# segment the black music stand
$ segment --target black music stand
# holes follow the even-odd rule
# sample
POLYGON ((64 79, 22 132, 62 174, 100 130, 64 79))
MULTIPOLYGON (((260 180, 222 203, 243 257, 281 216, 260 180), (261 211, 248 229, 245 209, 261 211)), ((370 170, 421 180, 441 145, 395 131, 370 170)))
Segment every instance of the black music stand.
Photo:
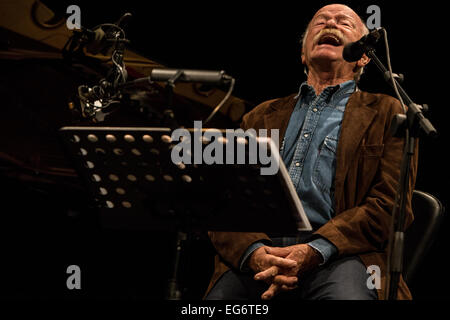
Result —
MULTIPOLYGON (((179 153, 180 141, 173 142, 171 137, 173 131, 167 128, 113 127, 63 127, 59 131, 65 146, 90 194, 98 207, 102 226, 108 228, 158 230, 177 231, 178 235, 174 272, 178 269, 180 242, 185 239, 185 232, 214 230, 221 231, 264 232, 272 236, 283 235, 296 235, 302 231, 308 231, 312 229, 276 147, 271 140, 258 139, 258 150, 264 144, 269 148, 272 159, 278 162, 279 170, 274 175, 261 175, 261 169, 269 166, 255 160, 255 150, 250 147, 252 136, 240 137, 227 136, 224 130, 220 131, 224 148, 223 158, 228 157, 228 164, 211 164, 199 163, 198 155, 203 156, 205 150, 215 138, 206 141, 204 134, 208 130, 186 129, 192 136, 190 162, 174 163, 172 155, 173 149, 183 156, 185 151, 179 153), (246 156, 244 163, 238 165, 238 144, 243 144, 246 156), (226 145, 232 143, 230 149, 225 150, 226 145)), ((178 294, 174 293, 175 283, 172 278, 169 290, 169 298, 178 298, 178 294)))

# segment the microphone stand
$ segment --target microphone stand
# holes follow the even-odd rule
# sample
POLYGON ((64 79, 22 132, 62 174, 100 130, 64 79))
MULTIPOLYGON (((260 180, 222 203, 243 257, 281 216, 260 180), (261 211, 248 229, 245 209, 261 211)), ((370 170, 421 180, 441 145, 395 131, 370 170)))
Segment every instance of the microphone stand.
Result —
MULTIPOLYGON (((183 242, 188 240, 188 233, 178 230, 173 255, 173 263, 165 292, 165 299, 170 300, 182 300, 182 291, 180 288, 178 281, 178 276, 180 268, 180 264, 182 256, 183 242)), ((176 82, 183 76, 183 70, 178 70, 166 81, 165 94, 166 100, 167 100, 162 122, 172 130, 179 128, 178 122, 174 112, 174 90, 176 82)), ((123 88, 135 85, 141 83, 151 83, 151 77, 145 77, 136 79, 130 82, 126 82, 119 85, 119 88, 123 88)))
POLYGON ((386 291, 388 300, 397 300, 398 285, 403 269, 404 236, 405 222, 406 217, 405 213, 410 174, 411 160, 415 152, 415 143, 421 129, 428 136, 435 137, 438 133, 429 120, 423 115, 422 111, 427 111, 427 105, 420 106, 414 103, 397 81, 395 75, 388 71, 376 55, 372 47, 367 52, 367 56, 372 60, 383 74, 385 80, 395 89, 396 85, 399 94, 408 107, 406 114, 397 114, 393 119, 391 125, 391 136, 405 137, 405 147, 402 160, 399 183, 392 215, 389 238, 387 275, 386 280, 386 291))
MULTIPOLYGON (((183 246, 183 241, 187 241, 187 233, 179 230, 178 229, 175 246, 175 251, 173 254, 173 264, 170 276, 168 280, 165 296, 166 300, 182 300, 182 292, 180 289, 178 281, 178 276, 179 272, 183 246)), ((179 125, 173 110, 174 106, 174 92, 175 84, 183 74, 183 70, 178 70, 173 76, 166 81, 165 93, 167 101, 167 105, 164 112, 164 118, 163 122, 173 130, 179 127, 179 125)))

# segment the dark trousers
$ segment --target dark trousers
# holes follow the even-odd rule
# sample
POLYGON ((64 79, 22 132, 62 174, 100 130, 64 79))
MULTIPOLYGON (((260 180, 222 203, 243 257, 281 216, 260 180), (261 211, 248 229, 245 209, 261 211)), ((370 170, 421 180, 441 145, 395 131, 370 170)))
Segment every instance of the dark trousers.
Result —
MULTIPOLYGON (((366 268, 360 259, 356 256, 337 259, 332 261, 303 277, 299 277, 298 288, 293 290, 280 293, 274 299, 299 300, 376 300, 378 297, 376 289, 369 289, 367 285, 367 281, 370 275, 366 272, 366 268)), ((255 281, 252 273, 244 273, 233 270, 229 270, 221 277, 206 297, 206 300, 259 300, 262 294, 268 287, 266 283, 259 281, 255 281)))

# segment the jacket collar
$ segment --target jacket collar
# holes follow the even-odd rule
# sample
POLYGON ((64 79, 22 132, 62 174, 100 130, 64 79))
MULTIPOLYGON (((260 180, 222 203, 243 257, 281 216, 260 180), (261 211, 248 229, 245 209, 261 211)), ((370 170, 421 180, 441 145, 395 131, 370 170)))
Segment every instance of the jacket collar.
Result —
MULTIPOLYGON (((351 95, 347 104, 342 123, 341 131, 337 149, 337 155, 335 179, 335 200, 340 199, 344 191, 344 182, 358 148, 363 142, 363 138, 378 112, 376 108, 371 107, 378 99, 376 95, 367 93, 362 91, 358 91, 351 95)), ((336 213, 340 212, 341 208, 338 208, 338 201, 336 201, 336 213)))
POLYGON ((279 129, 279 146, 281 145, 280 143, 283 139, 288 125, 289 120, 298 99, 295 98, 296 94, 292 94, 292 95, 276 100, 269 105, 269 110, 264 116, 264 127, 270 131, 270 129, 279 129))
MULTIPOLYGON (((361 91, 357 87, 355 91, 350 97, 346 107, 342 127, 349 128, 351 132, 355 129, 353 121, 359 122, 359 125, 357 129, 365 131, 368 127, 377 111, 369 106, 373 104, 378 100, 376 95, 361 91), (362 119, 354 118, 358 116, 361 115, 362 119), (366 117, 366 114, 373 116, 366 117), (350 114, 350 117, 345 115, 350 114)), ((270 129, 280 129, 280 142, 283 138, 291 115, 294 109, 298 99, 298 94, 293 94, 286 97, 276 100, 269 105, 269 111, 264 116, 264 120, 265 128, 270 129)))

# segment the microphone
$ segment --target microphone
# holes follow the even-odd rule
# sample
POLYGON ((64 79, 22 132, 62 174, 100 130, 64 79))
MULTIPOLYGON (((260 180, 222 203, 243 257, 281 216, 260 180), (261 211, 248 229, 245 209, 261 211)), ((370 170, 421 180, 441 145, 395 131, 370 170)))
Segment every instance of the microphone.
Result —
POLYGON ((383 28, 379 27, 380 28, 376 28, 368 34, 362 37, 360 40, 346 44, 343 50, 343 57, 345 61, 350 62, 354 62, 359 60, 362 56, 364 54, 373 49, 373 47, 376 43, 381 37, 383 28))
POLYGON ((151 71, 150 77, 149 75, 148 80, 151 81, 161 81, 161 82, 173 80, 185 82, 195 82, 211 84, 223 84, 231 81, 232 77, 226 75, 225 71, 192 70, 186 69, 162 69, 156 68, 151 71))
POLYGON ((96 55, 100 52, 104 50, 107 45, 106 40, 106 34, 102 28, 98 26, 95 30, 85 29, 85 34, 86 32, 87 38, 86 51, 91 54, 96 55))

